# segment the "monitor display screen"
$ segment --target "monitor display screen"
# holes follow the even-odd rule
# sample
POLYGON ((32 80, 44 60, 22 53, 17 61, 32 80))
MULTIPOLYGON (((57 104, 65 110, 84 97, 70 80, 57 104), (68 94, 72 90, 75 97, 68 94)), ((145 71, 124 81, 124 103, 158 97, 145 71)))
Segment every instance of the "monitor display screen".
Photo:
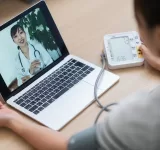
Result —
POLYGON ((113 61, 118 62, 122 61, 131 60, 133 59, 132 48, 130 44, 130 42, 129 37, 125 36, 127 37, 113 38, 109 40, 109 45, 111 52, 111 56, 113 57, 113 61))

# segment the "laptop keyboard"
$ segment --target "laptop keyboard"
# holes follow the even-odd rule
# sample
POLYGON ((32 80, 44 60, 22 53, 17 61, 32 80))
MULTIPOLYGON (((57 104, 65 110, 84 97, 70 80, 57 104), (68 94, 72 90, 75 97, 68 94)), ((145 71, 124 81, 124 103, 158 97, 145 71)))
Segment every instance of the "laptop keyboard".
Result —
POLYGON ((47 77, 32 88, 23 95, 16 100, 14 102, 22 107, 23 107, 36 115, 46 108, 47 107, 62 95, 75 85, 80 81, 94 70, 95 69, 74 59, 71 59, 66 63, 47 77))

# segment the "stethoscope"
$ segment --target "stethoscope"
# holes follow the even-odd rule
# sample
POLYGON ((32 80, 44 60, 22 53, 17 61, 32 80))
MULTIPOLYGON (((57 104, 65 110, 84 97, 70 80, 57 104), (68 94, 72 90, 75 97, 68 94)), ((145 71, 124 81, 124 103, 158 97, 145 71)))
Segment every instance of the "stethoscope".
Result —
MULTIPOLYGON (((22 68, 22 72, 25 72, 25 69, 22 63, 21 56, 20 58, 20 53, 18 53, 19 60, 22 68)), ((32 46, 34 50, 34 55, 36 59, 36 54, 37 52, 40 57, 41 55, 39 51, 35 49, 35 48, 31 43, 31 47, 32 46)), ((19 46, 18 49, 20 49, 19 46)))

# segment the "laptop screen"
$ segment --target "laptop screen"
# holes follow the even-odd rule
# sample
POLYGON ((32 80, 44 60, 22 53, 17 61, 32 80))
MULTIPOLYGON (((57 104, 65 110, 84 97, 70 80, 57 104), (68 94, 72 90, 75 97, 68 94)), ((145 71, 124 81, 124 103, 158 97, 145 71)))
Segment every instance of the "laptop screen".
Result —
POLYGON ((39 73, 49 65, 55 61, 62 56, 62 54, 59 47, 58 47, 52 34, 49 27, 48 27, 43 14, 40 8, 36 8, 23 17, 18 20, 7 27, 0 32, 0 72, 3 79, 5 83, 10 91, 13 91, 37 74, 39 73))

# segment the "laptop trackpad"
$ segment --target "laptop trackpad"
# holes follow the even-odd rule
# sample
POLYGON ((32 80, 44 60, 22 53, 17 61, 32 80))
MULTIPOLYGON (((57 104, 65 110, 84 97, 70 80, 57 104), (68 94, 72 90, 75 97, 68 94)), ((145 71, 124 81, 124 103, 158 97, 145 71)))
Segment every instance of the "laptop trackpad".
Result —
MULTIPOLYGON (((94 97, 93 93, 94 87, 91 85, 83 81, 80 82, 67 92, 58 99, 51 105, 46 109, 40 113, 37 117, 46 124, 47 122, 49 127, 55 130, 59 130, 61 126, 62 127, 69 121, 90 104, 93 102, 94 97)), ((102 94, 102 90, 100 90, 99 89, 98 94, 102 94)))

